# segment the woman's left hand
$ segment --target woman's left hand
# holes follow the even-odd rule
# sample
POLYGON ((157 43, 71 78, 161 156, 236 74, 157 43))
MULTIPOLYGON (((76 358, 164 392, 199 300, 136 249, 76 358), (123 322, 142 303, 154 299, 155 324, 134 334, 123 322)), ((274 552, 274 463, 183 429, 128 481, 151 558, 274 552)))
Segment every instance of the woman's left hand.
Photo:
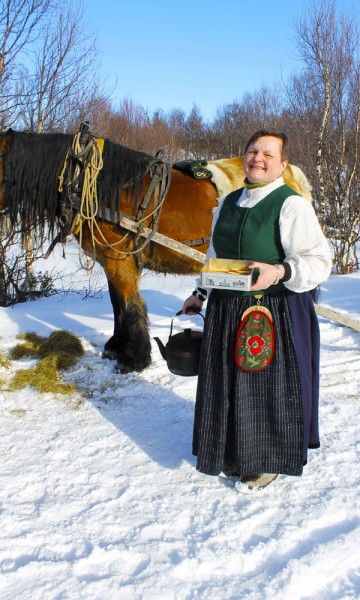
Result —
MULTIPOLYGON (((278 274, 277 269, 275 265, 253 261, 250 265, 249 263, 249 268, 255 268, 259 270, 259 275, 257 281, 251 287, 251 291, 264 290, 268 288, 275 283, 278 274)), ((280 264, 279 266, 281 271, 280 274, 280 280, 285 274, 285 268, 280 264)))

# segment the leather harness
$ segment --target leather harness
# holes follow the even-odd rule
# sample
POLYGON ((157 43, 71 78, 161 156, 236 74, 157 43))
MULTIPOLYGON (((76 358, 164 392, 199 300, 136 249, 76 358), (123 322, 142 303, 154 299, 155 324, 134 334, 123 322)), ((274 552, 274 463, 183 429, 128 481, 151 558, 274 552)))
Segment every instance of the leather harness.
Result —
MULTIPOLYGON (((59 180, 60 204, 60 214, 59 219, 60 231, 51 244, 45 256, 47 258, 51 253, 56 244, 60 242, 64 243, 68 235, 78 232, 82 209, 82 200, 84 180, 84 172, 88 168, 94 151, 102 152, 104 140, 98 140, 89 132, 89 122, 83 122, 77 135, 77 151, 74 151, 74 144, 68 151, 59 180)), ((109 222, 116 226, 123 227, 120 222, 124 216, 131 220, 136 226, 136 232, 132 233, 133 239, 133 250, 129 252, 118 252, 125 256, 134 255, 138 268, 142 269, 141 251, 148 245, 157 231, 162 207, 169 189, 171 181, 171 169, 168 163, 156 157, 147 164, 143 177, 149 173, 150 179, 150 184, 138 208, 135 217, 100 205, 96 208, 96 219, 109 222), (141 233, 144 228, 144 222, 151 217, 151 234, 142 241, 141 233), (153 211, 146 217, 144 216, 153 196, 153 211)), ((209 237, 183 242, 183 244, 191 247, 208 243, 209 237)), ((129 181, 120 189, 128 189, 137 181, 129 181)))

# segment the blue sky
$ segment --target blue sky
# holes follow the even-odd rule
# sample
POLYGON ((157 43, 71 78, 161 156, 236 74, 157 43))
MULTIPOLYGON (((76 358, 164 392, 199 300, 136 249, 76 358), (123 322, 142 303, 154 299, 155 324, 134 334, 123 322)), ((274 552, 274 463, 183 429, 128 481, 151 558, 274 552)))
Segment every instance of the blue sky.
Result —
MULTIPOLYGON (((245 92, 256 92, 262 85, 271 86, 301 69, 297 52, 293 27, 296 18, 307 13, 314 4, 314 0, 209 0, 200 3, 195 0, 85 0, 86 19, 91 30, 96 32, 103 70, 109 85, 113 85, 112 100, 114 108, 126 97, 152 111, 158 108, 168 111, 173 108, 181 108, 188 114, 195 103, 205 119, 212 119, 217 109, 225 104, 241 98, 245 92)), ((360 0, 337 0, 337 6, 353 13, 359 22, 360 0)))

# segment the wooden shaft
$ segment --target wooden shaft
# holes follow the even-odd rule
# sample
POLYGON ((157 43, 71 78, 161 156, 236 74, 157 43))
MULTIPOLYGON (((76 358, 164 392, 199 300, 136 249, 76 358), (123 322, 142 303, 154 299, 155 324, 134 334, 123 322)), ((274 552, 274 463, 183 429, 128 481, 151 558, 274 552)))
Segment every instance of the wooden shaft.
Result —
POLYGON ((327 308, 320 305, 315 304, 315 309, 317 314, 329 320, 331 320, 346 326, 360 332, 360 321, 357 321, 345 315, 339 313, 333 310, 327 308))
MULTIPOLYGON (((144 227, 139 234, 146 238, 152 234, 152 241, 153 241, 170 249, 186 256, 202 264, 206 263, 206 255, 164 235, 157 232, 153 234, 151 229, 144 227)), ((119 226, 136 233, 138 231, 138 227, 136 223, 125 217, 122 217, 119 226)))

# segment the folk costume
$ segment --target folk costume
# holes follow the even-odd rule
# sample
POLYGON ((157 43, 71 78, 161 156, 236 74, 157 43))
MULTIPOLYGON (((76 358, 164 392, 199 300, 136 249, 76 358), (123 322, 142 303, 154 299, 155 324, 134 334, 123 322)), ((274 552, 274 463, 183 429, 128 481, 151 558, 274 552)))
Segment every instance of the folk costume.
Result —
MULTIPOLYGON (((214 217, 211 242, 206 258, 244 259, 272 264, 282 263, 285 268, 285 277, 263 292, 251 292, 212 290, 209 296, 204 329, 195 411, 193 439, 193 454, 197 456, 197 470, 210 475, 217 475, 227 467, 242 475, 269 473, 300 475, 307 460, 307 449, 319 447, 318 413, 319 393, 319 327, 310 291, 327 278, 331 268, 330 250, 311 205, 285 184, 281 176, 272 183, 260 186, 244 188, 231 193, 222 200, 214 217), (259 303, 270 312, 272 320, 266 334, 252 336, 253 344, 247 344, 250 361, 262 365, 254 370, 241 368, 242 355, 236 362, 235 349, 242 345, 241 336, 248 334, 239 329, 245 311, 259 303), (254 359, 265 355, 269 357, 259 361, 254 359)), ((197 287, 195 294, 203 300, 208 291, 197 287)), ((256 327, 256 319, 263 317, 255 316, 251 326, 256 327)))

